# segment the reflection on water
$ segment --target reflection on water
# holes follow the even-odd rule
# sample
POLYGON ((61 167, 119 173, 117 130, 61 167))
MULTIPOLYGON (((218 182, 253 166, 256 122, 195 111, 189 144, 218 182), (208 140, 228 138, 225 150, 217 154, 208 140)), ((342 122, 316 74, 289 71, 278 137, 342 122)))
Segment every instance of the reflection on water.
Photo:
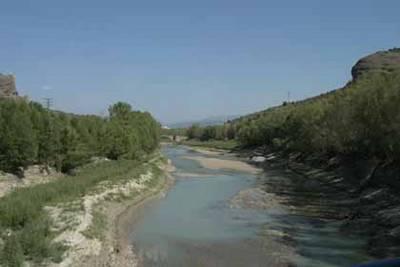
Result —
POLYGON ((145 208, 144 213, 135 224, 131 237, 134 246, 145 266, 288 266, 289 260, 299 266, 348 266, 363 259, 362 251, 357 251, 364 243, 354 238, 346 238, 338 234, 337 225, 299 216, 290 215, 285 209, 257 210, 238 208, 231 208, 230 201, 239 191, 255 186, 257 179, 255 175, 233 171, 211 170, 203 168, 195 161, 183 158, 198 153, 182 147, 169 147, 164 150, 165 155, 171 159, 176 168, 177 175, 175 184, 165 198, 149 203, 145 208), (297 255, 289 248, 284 243, 296 246, 297 255), (193 175, 185 177, 184 173, 197 174, 202 174, 197 177, 193 175))

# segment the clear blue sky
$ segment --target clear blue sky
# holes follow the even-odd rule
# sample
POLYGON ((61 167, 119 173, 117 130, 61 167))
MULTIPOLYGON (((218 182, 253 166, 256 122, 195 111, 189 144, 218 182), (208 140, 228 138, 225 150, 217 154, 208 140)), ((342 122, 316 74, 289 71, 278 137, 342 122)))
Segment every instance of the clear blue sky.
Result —
POLYGON ((25 1, 13 0, 0 3, 0 72, 16 74, 20 93, 39 101, 46 96, 54 98, 54 108, 72 112, 101 114, 105 112, 108 105, 118 100, 129 102, 136 108, 152 112, 161 122, 175 122, 202 118, 215 115, 243 114, 281 103, 290 91, 293 99, 299 99, 342 86, 350 77, 350 69, 357 59, 374 51, 400 46, 400 0, 343 0, 327 1, 315 0, 243 1, 227 0, 138 1, 72 0, 65 1, 49 0, 37 0, 25 1))

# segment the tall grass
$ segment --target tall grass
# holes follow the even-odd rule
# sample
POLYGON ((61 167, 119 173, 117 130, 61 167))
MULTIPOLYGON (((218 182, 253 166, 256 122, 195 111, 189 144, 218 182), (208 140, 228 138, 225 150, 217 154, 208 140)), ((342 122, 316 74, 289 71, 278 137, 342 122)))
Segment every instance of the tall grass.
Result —
POLYGON ((43 208, 46 206, 53 206, 59 203, 67 202, 83 196, 88 193, 98 184, 103 181, 108 181, 115 182, 134 177, 139 177, 147 168, 142 161, 122 160, 120 161, 110 161, 84 167, 80 170, 76 176, 67 177, 45 184, 38 185, 30 188, 20 188, 0 200, 0 229, 3 229, 2 234, 2 239, 5 240, 1 253, 0 262, 5 266, 20 266, 23 260, 29 260, 37 263, 41 262, 45 259, 49 259, 53 261, 60 261, 63 252, 65 248, 60 244, 56 244, 52 243, 55 233, 51 231, 51 220, 43 208), (10 252, 15 250, 15 254, 10 252))

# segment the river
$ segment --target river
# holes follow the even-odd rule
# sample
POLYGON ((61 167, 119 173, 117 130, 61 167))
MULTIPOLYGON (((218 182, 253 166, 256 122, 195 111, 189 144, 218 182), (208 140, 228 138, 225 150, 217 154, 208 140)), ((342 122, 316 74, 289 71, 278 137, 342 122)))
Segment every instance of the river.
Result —
POLYGON ((190 157, 203 157, 224 159, 231 157, 224 155, 205 155, 182 146, 168 146, 163 149, 164 155, 170 159, 176 168, 174 174, 175 182, 165 197, 146 203, 135 216, 130 239, 136 253, 139 257, 143 266, 289 266, 319 266, 324 267, 347 266, 367 260, 363 250, 364 240, 356 236, 344 235, 339 232, 337 222, 322 220, 292 213, 286 206, 276 203, 272 194, 260 197, 257 188, 261 182, 270 179, 283 179, 285 174, 267 173, 257 174, 235 170, 215 169, 206 168, 190 157), (241 194, 247 190, 250 194, 241 194), (260 206, 258 202, 267 202, 260 206))

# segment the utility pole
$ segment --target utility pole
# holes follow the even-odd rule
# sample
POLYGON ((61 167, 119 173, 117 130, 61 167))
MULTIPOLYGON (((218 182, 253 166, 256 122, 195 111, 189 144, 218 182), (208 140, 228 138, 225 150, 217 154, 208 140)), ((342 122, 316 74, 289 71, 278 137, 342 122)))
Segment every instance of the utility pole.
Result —
POLYGON ((290 103, 291 93, 292 92, 288 91, 287 96, 287 102, 290 103))
POLYGON ((52 98, 47 97, 43 98, 43 99, 45 107, 46 108, 48 117, 47 118, 48 123, 46 128, 45 129, 45 133, 44 137, 47 141, 46 140, 47 145, 45 145, 46 149, 45 148, 45 153, 42 160, 44 164, 44 169, 46 170, 47 174, 50 174, 50 167, 49 169, 50 163, 50 157, 52 153, 49 151, 52 149, 52 145, 50 140, 52 140, 53 132, 53 128, 52 117, 50 113, 50 109, 52 105, 52 98))
POLYGON ((45 107, 46 105, 47 110, 51 110, 50 109, 52 105, 52 101, 53 103, 52 98, 43 98, 43 99, 45 103, 45 107))

